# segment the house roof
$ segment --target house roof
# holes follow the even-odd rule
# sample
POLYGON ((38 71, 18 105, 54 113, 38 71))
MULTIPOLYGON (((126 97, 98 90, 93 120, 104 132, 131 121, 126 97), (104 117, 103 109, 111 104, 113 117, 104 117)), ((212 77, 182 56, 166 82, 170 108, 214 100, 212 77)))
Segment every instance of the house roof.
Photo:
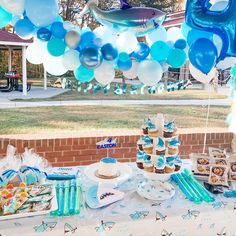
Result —
POLYGON ((179 26, 185 21, 185 11, 179 11, 179 12, 168 14, 165 21, 164 20, 163 26, 166 28, 168 28, 176 26, 178 27, 179 26))
POLYGON ((0 45, 11 46, 27 46, 34 41, 31 40, 26 40, 22 39, 17 35, 13 33, 8 32, 1 29, 0 30, 0 45))

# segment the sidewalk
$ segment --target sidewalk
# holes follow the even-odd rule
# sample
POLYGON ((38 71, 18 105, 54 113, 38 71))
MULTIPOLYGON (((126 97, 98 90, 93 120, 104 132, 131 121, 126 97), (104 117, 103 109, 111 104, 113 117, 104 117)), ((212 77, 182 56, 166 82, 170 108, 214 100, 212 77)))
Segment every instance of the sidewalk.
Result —
POLYGON ((145 105, 176 106, 206 106, 209 104, 212 106, 231 106, 232 102, 232 99, 213 99, 209 101, 210 100, 92 100, 70 101, 54 101, 32 102, 16 102, 10 101, 6 99, 0 99, 0 109, 11 108, 15 108, 36 107, 69 106, 87 106, 91 105, 96 106, 104 106, 127 105, 145 105))

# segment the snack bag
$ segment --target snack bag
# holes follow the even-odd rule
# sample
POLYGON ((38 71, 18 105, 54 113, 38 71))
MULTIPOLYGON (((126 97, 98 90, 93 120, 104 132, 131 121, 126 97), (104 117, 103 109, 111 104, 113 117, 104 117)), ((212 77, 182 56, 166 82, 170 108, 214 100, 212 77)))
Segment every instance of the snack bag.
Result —
POLYGON ((204 154, 190 154, 190 158, 192 162, 192 169, 194 172, 194 174, 198 175, 209 176, 210 173, 211 159, 208 155, 204 154))
POLYGON ((221 158, 214 158, 213 160, 212 158, 212 163, 213 165, 228 166, 228 161, 225 157, 225 159, 221 158))
POLYGON ((230 157, 229 164, 229 178, 233 180, 236 180, 236 155, 234 155, 230 157))
POLYGON ((209 184, 216 185, 224 186, 228 187, 228 178, 229 168, 227 166, 213 165, 212 165, 210 169, 210 173, 209 178, 208 180, 209 184))
POLYGON ((221 159, 227 158, 226 151, 226 149, 217 148, 211 147, 209 147, 209 153, 210 157, 214 158, 221 159))

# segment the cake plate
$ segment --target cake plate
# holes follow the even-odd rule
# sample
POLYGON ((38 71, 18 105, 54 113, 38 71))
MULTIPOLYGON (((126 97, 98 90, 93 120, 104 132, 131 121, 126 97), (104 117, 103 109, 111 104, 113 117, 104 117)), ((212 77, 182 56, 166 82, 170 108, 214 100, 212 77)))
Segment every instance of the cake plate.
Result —
POLYGON ((129 179, 132 174, 132 170, 131 167, 126 164, 117 162, 117 167, 119 175, 115 178, 108 179, 100 178, 99 177, 97 174, 97 173, 99 166, 100 163, 95 163, 90 165, 85 168, 84 172, 87 177, 91 180, 98 183, 104 183, 113 184, 116 186, 124 182, 129 179))

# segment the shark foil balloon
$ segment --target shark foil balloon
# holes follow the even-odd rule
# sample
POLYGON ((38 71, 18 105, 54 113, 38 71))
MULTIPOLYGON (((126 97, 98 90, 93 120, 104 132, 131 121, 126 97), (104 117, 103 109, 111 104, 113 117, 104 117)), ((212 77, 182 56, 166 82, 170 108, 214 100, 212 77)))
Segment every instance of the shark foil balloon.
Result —
POLYGON ((236 57, 236 0, 224 0, 224 2, 228 2, 227 6, 224 9, 212 10, 210 0, 188 0, 186 7, 186 23, 193 28, 196 28, 202 30, 208 31, 218 35, 222 41, 222 48, 221 53, 219 56, 218 61, 223 60, 226 56, 236 57))
POLYGON ((140 7, 133 7, 128 4, 125 0, 120 0, 121 5, 121 9, 115 9, 107 11, 104 11, 98 8, 98 0, 89 0, 88 2, 80 14, 80 17, 90 12, 98 22, 105 26, 111 27, 112 28, 119 32, 127 31, 128 30, 134 32, 136 36, 143 36, 148 33, 152 31, 164 22, 166 14, 159 10, 154 8, 140 7))

